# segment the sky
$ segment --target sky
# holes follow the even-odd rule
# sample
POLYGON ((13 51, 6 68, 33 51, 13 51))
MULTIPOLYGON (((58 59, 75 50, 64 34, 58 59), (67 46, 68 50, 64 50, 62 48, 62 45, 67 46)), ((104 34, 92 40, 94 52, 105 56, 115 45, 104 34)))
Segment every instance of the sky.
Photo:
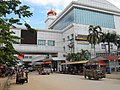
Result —
MULTIPOLYGON (((30 6, 30 10, 33 14, 33 16, 29 18, 25 18, 25 21, 29 23, 33 28, 45 28, 45 21, 47 18, 47 12, 51 10, 52 9, 57 12, 57 15, 61 14, 59 13, 62 12, 65 7, 72 1, 78 1, 76 0, 21 0, 22 4, 24 4, 30 6)), ((120 0, 106 0, 110 2, 120 9, 120 0)))

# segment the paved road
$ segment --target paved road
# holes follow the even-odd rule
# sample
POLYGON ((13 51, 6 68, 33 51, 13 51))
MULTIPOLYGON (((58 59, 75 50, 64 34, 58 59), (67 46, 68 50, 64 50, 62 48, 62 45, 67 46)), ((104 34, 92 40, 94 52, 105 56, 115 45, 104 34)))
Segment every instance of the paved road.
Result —
POLYGON ((29 83, 26 83, 22 85, 18 84, 15 84, 15 80, 14 78, 11 82, 11 85, 9 89, 10 90, 120 90, 120 80, 112 79, 103 79, 98 81, 96 80, 92 80, 84 79, 83 76, 75 75, 71 75, 59 74, 43 75, 39 75, 36 73, 30 73, 29 78, 29 83))

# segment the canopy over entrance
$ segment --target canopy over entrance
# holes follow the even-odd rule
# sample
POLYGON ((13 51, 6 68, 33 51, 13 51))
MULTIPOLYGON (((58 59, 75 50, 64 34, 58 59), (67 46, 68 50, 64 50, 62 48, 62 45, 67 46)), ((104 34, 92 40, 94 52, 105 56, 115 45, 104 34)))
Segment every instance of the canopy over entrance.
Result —
POLYGON ((90 60, 83 60, 81 61, 69 62, 63 63, 60 65, 64 65, 75 64, 83 64, 88 62, 90 60))

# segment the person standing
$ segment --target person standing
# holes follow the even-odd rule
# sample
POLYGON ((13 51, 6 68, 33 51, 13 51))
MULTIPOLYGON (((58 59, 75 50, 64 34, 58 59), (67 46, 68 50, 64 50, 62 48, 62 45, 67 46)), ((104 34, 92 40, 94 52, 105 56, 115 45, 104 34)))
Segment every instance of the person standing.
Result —
POLYGON ((24 70, 25 74, 26 81, 28 84, 28 76, 29 70, 27 69, 24 70))

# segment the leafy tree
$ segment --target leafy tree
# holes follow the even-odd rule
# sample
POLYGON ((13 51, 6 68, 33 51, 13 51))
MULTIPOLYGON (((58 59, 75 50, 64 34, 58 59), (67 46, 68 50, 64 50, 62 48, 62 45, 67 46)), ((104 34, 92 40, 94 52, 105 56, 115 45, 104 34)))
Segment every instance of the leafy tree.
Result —
POLYGON ((85 50, 81 49, 81 54, 80 52, 81 56, 81 60, 87 60, 91 58, 91 55, 89 51, 87 50, 85 50))
POLYGON ((77 53, 70 53, 72 54, 69 53, 66 58, 68 61, 76 61, 85 60, 89 60, 90 58, 90 52, 87 50, 85 50, 81 49, 81 51, 77 53))
MULTIPOLYGON (((20 25, 21 23, 22 25, 21 20, 25 20, 22 18, 27 17, 31 17, 32 15, 32 14, 29 10, 30 7, 26 5, 20 5, 22 4, 20 0, 0 0, 0 63, 4 63, 8 62, 12 64, 16 62, 17 57, 13 56, 16 54, 21 54, 15 50, 13 46, 13 43, 17 44, 20 43, 16 41, 16 39, 20 39, 21 38, 14 35, 16 33, 12 31, 11 28, 16 28, 15 25, 20 25), (15 15, 14 16, 14 17, 11 16, 15 15)), ((32 28, 31 27, 28 23, 24 21, 24 24, 28 30, 33 32, 36 31, 32 28)))
POLYGON ((76 55, 75 53, 68 53, 68 55, 66 57, 67 60, 70 61, 75 61, 76 55))
POLYGON ((108 48, 108 54, 110 54, 110 44, 113 43, 116 45, 117 43, 117 35, 114 31, 113 33, 107 32, 108 33, 104 33, 102 36, 102 41, 100 41, 104 43, 107 42, 108 48))
POLYGON ((120 48, 120 35, 116 35, 116 37, 114 43, 117 47, 117 54, 118 56, 118 51, 120 48))
POLYGON ((94 45, 94 56, 95 54, 95 45, 100 43, 102 39, 101 36, 103 35, 102 30, 100 26, 94 26, 90 25, 89 28, 89 35, 87 37, 88 42, 92 45, 94 45))

